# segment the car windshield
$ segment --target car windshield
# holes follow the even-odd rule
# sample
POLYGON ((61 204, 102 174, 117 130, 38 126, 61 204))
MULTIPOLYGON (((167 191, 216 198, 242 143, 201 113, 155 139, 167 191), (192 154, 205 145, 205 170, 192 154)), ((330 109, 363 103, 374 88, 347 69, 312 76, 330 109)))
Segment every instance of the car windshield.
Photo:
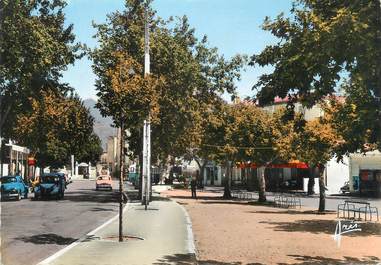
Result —
POLYGON ((2 179, 1 177, 1 182, 4 183, 18 182, 16 181, 18 180, 14 177, 3 177, 2 179))
POLYGON ((59 181, 59 177, 55 176, 42 176, 41 178, 41 182, 44 183, 55 183, 59 181))

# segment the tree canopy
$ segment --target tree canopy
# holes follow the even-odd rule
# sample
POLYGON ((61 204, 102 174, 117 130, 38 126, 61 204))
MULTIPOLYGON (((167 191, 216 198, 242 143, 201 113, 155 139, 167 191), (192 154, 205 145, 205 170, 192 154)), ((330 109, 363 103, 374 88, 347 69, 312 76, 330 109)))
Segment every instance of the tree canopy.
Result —
POLYGON ((357 128, 356 134, 367 137, 350 138, 355 134, 346 130, 348 144, 341 150, 347 152, 355 151, 363 147, 365 143, 377 143, 380 149, 381 129, 381 68, 379 64, 381 60, 381 8, 379 0, 365 1, 333 1, 299 0, 294 3, 290 18, 281 14, 274 20, 266 19, 263 25, 264 29, 270 32, 279 39, 278 43, 267 47, 259 54, 252 56, 251 64, 261 66, 270 65, 274 67, 271 73, 263 74, 254 88, 259 90, 257 97, 261 104, 266 104, 273 101, 276 96, 283 98, 289 96, 302 102, 309 107, 325 98, 325 96, 334 94, 340 87, 348 98, 348 102, 337 117, 345 117, 340 123, 346 120, 348 128, 357 128), (348 117, 349 112, 356 116, 353 127, 348 117))
POLYGON ((54 87, 64 93, 71 90, 68 85, 59 82, 63 70, 66 70, 68 64, 74 63, 75 59, 80 58, 80 45, 75 42, 75 37, 72 32, 73 25, 65 26, 65 16, 63 10, 66 5, 66 1, 60 0, 49 1, 43 0, 28 1, 24 0, 3 0, 0 4, 0 134, 6 138, 10 137, 15 125, 14 120, 17 114, 31 110, 30 97, 39 97, 46 87, 54 87))
POLYGON ((48 166, 55 168, 61 167, 69 162, 70 155, 74 155, 80 161, 93 162, 97 161, 102 152, 101 144, 99 138, 93 132, 93 126, 94 120, 87 109, 79 98, 75 96, 65 97, 53 90, 42 92, 42 98, 38 99, 31 98, 32 111, 18 115, 16 125, 13 132, 14 140, 23 145, 28 146, 35 155, 38 165, 43 167, 48 166))
POLYGON ((243 56, 237 56, 228 61, 217 53, 217 49, 208 47, 206 36, 199 41, 195 35, 195 30, 191 28, 186 17, 182 17, 165 21, 157 17, 154 10, 147 6, 150 28, 150 40, 151 74, 143 79, 144 45, 144 12, 145 6, 142 1, 134 0, 127 0, 124 11, 110 14, 105 24, 95 25, 100 46, 89 53, 93 61, 93 69, 97 77, 96 84, 99 100, 97 105, 103 115, 109 115, 113 117, 116 127, 120 122, 121 117, 116 110, 123 110, 125 114, 124 119, 126 127, 131 133, 129 137, 130 146, 136 154, 140 154, 142 119, 146 118, 150 109, 152 117, 152 143, 153 157, 166 161, 167 155, 180 156, 200 137, 194 128, 199 128, 201 119, 201 113, 207 110, 210 105, 218 104, 217 98, 225 92, 234 93, 235 89, 234 80, 239 79, 240 75, 239 71, 244 61, 243 56), (126 74, 131 66, 136 74, 131 77, 126 74), (124 72, 119 70, 121 65, 126 65, 124 72))

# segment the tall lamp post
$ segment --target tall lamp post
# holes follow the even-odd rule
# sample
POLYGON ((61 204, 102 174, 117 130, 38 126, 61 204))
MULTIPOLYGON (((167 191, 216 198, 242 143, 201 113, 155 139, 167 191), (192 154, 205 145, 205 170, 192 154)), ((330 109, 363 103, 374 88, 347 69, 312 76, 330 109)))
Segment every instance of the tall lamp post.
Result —
MULTIPOLYGON (((141 186, 142 192, 142 201, 145 205, 145 210, 147 210, 147 205, 149 204, 150 196, 151 182, 150 169, 151 165, 150 161, 151 157, 151 141, 150 118, 150 114, 149 112, 147 120, 144 120, 143 133, 143 174, 141 186)), ((144 40, 145 38, 144 57, 144 77, 147 77, 150 73, 150 69, 149 38, 149 32, 148 9, 148 1, 145 7, 145 26, 144 31, 145 35, 144 40)))
MULTIPOLYGON (((125 146, 124 141, 125 130, 124 125, 124 115, 123 106, 121 106, 120 113, 120 131, 119 135, 120 139, 120 147, 119 168, 120 172, 119 183, 119 242, 123 242, 123 204, 125 195, 124 194, 124 158, 125 154, 124 149, 125 146)), ((136 74, 135 73, 134 69, 131 67, 128 71, 128 76, 131 77, 136 74)), ((123 82, 122 81, 122 68, 120 69, 119 78, 120 86, 122 87, 123 82)))

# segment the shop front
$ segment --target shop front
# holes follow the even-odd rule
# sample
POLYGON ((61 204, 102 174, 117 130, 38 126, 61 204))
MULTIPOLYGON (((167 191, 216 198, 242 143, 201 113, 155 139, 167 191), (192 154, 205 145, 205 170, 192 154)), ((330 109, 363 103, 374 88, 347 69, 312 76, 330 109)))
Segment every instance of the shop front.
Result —
POLYGON ((350 191, 353 193, 357 193, 364 196, 375 197, 381 197, 381 153, 377 151, 372 151, 374 152, 369 152, 364 155, 362 154, 354 154, 350 156, 350 191))

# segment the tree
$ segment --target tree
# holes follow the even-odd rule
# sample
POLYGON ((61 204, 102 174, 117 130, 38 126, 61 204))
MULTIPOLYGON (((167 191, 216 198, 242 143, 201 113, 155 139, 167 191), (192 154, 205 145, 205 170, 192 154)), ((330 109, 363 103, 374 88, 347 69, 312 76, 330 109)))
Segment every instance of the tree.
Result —
POLYGON ((150 38, 151 74, 143 79, 144 38, 144 14, 145 4, 138 0, 127 0, 124 11, 110 14, 105 24, 95 25, 97 32, 96 36, 101 45, 89 53, 93 61, 93 69, 98 78, 96 82, 99 99, 97 106, 103 115, 111 115, 117 127, 121 118, 119 114, 122 108, 125 112, 123 118, 125 125, 131 133, 128 138, 132 151, 136 154, 141 154, 142 119, 146 118, 149 109, 152 116, 152 157, 157 161, 170 161, 169 157, 180 157, 190 148, 199 137, 197 133, 190 136, 189 131, 196 132, 193 128, 198 128, 200 123, 197 117, 212 104, 218 96, 225 92, 234 93, 235 89, 234 81, 240 77, 239 71, 244 61, 243 56, 237 56, 228 61, 217 54, 217 49, 208 47, 206 37, 199 41, 195 36, 195 30, 191 28, 186 17, 165 21, 155 16, 155 12, 148 6, 148 18, 150 26, 150 38), (120 65, 133 66, 135 75, 130 77, 120 71, 120 65))
MULTIPOLYGON (((305 121, 302 114, 296 113, 293 119, 285 119, 286 110, 281 110, 273 115, 273 123, 275 143, 279 159, 284 161, 297 160, 307 162, 312 170, 312 177, 319 176, 319 212, 325 211, 325 190, 326 192, 324 171, 326 163, 332 159, 337 154, 343 143, 343 139, 340 134, 333 126, 331 113, 329 111, 322 117, 309 121, 305 121)), ((334 100, 331 102, 321 103, 323 109, 327 110, 332 108, 331 105, 334 100)))
MULTIPOLYGON (((212 159, 218 162, 225 164, 226 166, 224 197, 231 198, 230 188, 232 175, 232 170, 236 162, 247 161, 264 165, 274 159, 275 153, 272 141, 272 134, 269 129, 270 121, 268 114, 256 106, 251 102, 240 102, 232 104, 224 104, 220 111, 216 112, 215 116, 205 140, 202 151, 209 154, 212 159)), ((264 175, 262 174, 258 182, 263 183, 260 190, 260 201, 266 201, 264 175)))
POLYGON ((81 56, 79 52, 80 45, 74 42, 73 25, 65 26, 65 20, 64 9, 66 2, 62 0, 1 0, 0 5, 0 136, 10 139, 15 128, 15 118, 18 114, 26 113, 32 109, 30 97, 39 98, 43 90, 48 87, 65 93, 71 90, 67 85, 59 82, 62 70, 66 70, 68 64, 74 63, 75 59, 81 56))
POLYGON ((15 128, 12 133, 16 141, 23 145, 28 146, 35 155, 38 166, 43 167, 49 166, 56 168, 63 166, 69 161, 71 153, 81 160, 96 162, 101 154, 101 144, 99 139, 93 132, 93 126, 94 120, 87 109, 79 98, 75 96, 65 97, 53 90, 46 89, 42 94, 42 98, 39 99, 31 98, 32 112, 18 114, 15 128))
POLYGON ((381 60, 381 5, 379 0, 363 1, 338 1, 300 0, 295 2, 291 12, 293 17, 287 18, 281 15, 272 21, 267 17, 262 27, 280 39, 278 43, 267 47, 259 54, 252 57, 251 64, 261 66, 270 65, 275 68, 271 73, 262 75, 254 87, 259 89, 257 96, 261 104, 271 103, 276 96, 283 98, 289 95, 294 100, 298 99, 307 106, 312 106, 327 95, 331 95, 341 86, 350 100, 341 115, 345 115, 350 108, 352 113, 358 117, 356 123, 357 134, 367 136, 345 139, 351 143, 345 146, 344 152, 349 152, 364 148, 364 143, 374 143, 381 147, 381 68, 378 64, 381 60), (360 93, 366 97, 357 97, 360 93), (374 120, 369 124, 369 119, 374 120), (348 82, 342 82, 345 78, 348 82))

